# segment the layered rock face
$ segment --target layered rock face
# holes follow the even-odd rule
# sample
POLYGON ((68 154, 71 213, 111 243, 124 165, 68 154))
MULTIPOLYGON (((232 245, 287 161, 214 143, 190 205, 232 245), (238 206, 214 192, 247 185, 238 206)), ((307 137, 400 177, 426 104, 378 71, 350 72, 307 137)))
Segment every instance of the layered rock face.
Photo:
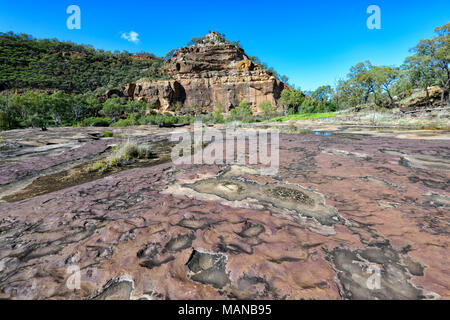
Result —
POLYGON ((170 59, 166 61, 165 69, 167 75, 172 79, 165 81, 150 81, 142 80, 134 84, 130 84, 118 91, 112 91, 108 94, 116 93, 129 99, 142 100, 153 105, 162 112, 173 111, 170 107, 180 103, 187 107, 205 112, 213 111, 219 102, 223 108, 228 111, 238 106, 243 100, 247 101, 255 112, 259 112, 258 105, 264 101, 268 101, 277 106, 282 90, 288 86, 280 81, 248 58, 242 49, 217 39, 215 33, 211 33, 202 39, 209 39, 209 41, 176 50, 170 59))

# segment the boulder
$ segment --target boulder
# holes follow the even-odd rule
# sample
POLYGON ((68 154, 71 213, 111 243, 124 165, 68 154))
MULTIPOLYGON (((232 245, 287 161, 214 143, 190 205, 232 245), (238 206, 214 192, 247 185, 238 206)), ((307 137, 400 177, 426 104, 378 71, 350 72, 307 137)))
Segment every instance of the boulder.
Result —
POLYGON ((441 103, 442 89, 438 87, 434 86, 428 88, 428 99, 425 89, 418 89, 414 90, 410 95, 399 101, 399 104, 401 108, 406 110, 419 108, 423 108, 430 107, 430 108, 441 107, 441 103))

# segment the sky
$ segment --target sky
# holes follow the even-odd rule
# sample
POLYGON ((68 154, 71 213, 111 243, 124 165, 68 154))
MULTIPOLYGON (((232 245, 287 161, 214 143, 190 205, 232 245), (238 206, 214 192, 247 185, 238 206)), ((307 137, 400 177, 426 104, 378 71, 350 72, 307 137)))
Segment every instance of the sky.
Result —
POLYGON ((51 0, 17 1, 1 0, 0 5, 0 32, 26 33, 38 38, 55 38, 93 46, 98 49, 134 52, 144 51, 163 56, 172 49, 184 46, 192 37, 200 37, 212 30, 224 33, 229 40, 239 40, 248 55, 258 57, 282 75, 288 76, 290 83, 303 90, 313 90, 322 85, 334 86, 339 79, 345 78, 351 66, 366 60, 378 65, 400 65, 410 53, 409 51, 419 40, 432 37, 434 28, 450 21, 450 0, 336 0, 312 1, 300 0, 216 1, 212 0, 192 1, 163 1, 143 0, 139 1, 97 0, 51 0), (71 5, 79 6, 81 13, 81 28, 69 30, 67 26, 68 15, 67 8, 71 5), (366 22, 372 14, 367 14, 367 7, 377 4, 381 13, 381 29, 369 29, 366 22))

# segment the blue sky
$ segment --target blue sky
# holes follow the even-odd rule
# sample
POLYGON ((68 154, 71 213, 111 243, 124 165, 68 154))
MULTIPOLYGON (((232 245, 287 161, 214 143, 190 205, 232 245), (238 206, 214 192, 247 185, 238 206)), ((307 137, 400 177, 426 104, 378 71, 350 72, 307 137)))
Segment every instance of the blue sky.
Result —
POLYGON ((450 0, 373 0, 305 1, 301 0, 215 1, 211 0, 193 1, 165 1, 71 0, 11 1, 3 0, 0 4, 0 32, 13 31, 17 33, 27 33, 39 38, 56 38, 94 46, 106 50, 126 50, 130 52, 147 51, 163 57, 171 48, 184 46, 192 37, 199 37, 211 30, 223 32, 231 40, 240 40, 247 54, 258 57, 280 73, 288 76, 292 84, 305 90, 314 89, 323 84, 334 85, 338 79, 345 77, 350 67, 361 61, 368 60, 380 65, 400 65, 411 49, 420 39, 432 37, 434 28, 450 21, 450 0), (66 12, 67 7, 72 4, 81 7, 81 30, 67 30, 66 21, 69 16, 66 12), (365 26, 369 15, 365 12, 370 5, 378 5, 381 9, 381 30, 370 30, 365 26), (138 34, 139 42, 132 42, 121 36, 125 33, 130 37, 131 30, 138 34))

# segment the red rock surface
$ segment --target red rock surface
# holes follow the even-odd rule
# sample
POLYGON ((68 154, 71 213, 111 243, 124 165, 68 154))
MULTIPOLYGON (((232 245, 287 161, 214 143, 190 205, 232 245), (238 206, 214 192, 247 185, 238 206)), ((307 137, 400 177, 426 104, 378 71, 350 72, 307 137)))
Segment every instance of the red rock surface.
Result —
POLYGON ((261 177, 249 170, 237 176, 239 167, 186 165, 177 167, 170 163, 148 168, 127 171, 96 181, 16 203, 0 204, 0 298, 15 299, 85 299, 89 298, 218 299, 450 299, 449 249, 450 215, 448 199, 450 195, 450 175, 447 169, 450 153, 448 142, 378 138, 302 135, 280 135, 280 172, 276 177, 261 177), (273 194, 265 199, 234 200, 235 195, 217 194, 216 189, 196 191, 194 185, 205 181, 221 183, 239 181, 244 189, 257 183, 262 193, 270 191, 274 185, 302 191, 296 198, 302 203, 299 209, 283 207, 284 198, 273 194), (81 290, 69 290, 66 285, 69 275, 66 268, 75 264, 81 268, 81 290), (381 288, 372 291, 367 285, 370 265, 381 269, 381 288), (311 207, 317 205, 336 214, 333 220, 315 220, 311 207))

